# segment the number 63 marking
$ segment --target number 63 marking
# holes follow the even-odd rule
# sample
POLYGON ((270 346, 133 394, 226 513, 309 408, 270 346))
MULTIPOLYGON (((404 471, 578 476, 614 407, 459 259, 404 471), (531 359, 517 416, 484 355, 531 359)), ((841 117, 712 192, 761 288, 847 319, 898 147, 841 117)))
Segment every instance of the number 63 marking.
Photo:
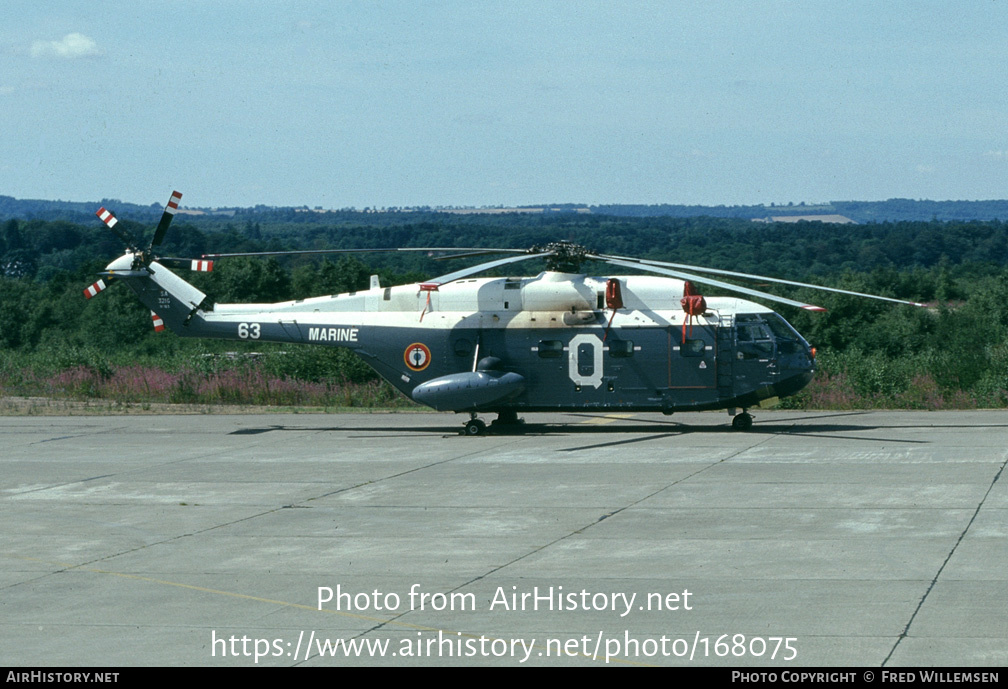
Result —
POLYGON ((260 323, 240 323, 238 326, 238 336, 242 339, 259 339, 261 334, 260 323))

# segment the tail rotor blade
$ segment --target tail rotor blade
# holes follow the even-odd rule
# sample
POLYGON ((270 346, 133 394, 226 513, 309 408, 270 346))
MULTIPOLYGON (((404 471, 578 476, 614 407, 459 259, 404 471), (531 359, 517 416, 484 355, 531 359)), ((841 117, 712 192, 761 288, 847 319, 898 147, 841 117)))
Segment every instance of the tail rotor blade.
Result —
POLYGON ((153 311, 151 311, 151 314, 153 325, 155 332, 161 332, 165 330, 164 320, 153 311))
POLYGON ((90 299, 106 289, 108 286, 104 279, 100 279, 83 291, 85 299, 90 299))
POLYGON ((134 239, 125 230, 118 226, 118 220, 112 212, 101 206, 96 213, 97 217, 103 221, 109 229, 113 231, 127 246, 131 251, 136 251, 136 246, 134 239))
POLYGON ((152 248, 161 244, 167 231, 178 208, 180 200, 182 196, 181 192, 173 191, 153 236, 150 247, 152 248))

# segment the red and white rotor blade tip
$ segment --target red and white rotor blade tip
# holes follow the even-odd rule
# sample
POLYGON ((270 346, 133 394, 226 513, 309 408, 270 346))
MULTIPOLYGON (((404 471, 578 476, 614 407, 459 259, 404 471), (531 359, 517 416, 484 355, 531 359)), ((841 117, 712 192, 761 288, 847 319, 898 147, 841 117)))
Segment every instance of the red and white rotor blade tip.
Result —
POLYGON ((151 247, 157 246, 161 244, 175 214, 178 209, 182 194, 178 191, 173 191, 164 211, 151 241, 151 247))
POLYGON ((178 209, 179 205, 182 195, 182 193, 176 190, 172 192, 170 199, 167 205, 164 211, 173 215, 178 209))
POLYGON ((103 207, 100 207, 96 214, 110 229, 114 228, 118 221, 112 212, 103 207))
POLYGON ((106 289, 107 286, 104 280, 100 279, 82 291, 86 299, 90 299, 106 289))

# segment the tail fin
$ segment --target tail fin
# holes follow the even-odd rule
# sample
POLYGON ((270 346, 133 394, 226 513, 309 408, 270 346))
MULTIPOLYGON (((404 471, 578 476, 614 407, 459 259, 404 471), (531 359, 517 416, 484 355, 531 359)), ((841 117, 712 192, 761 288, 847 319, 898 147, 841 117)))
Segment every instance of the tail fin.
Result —
POLYGON ((117 272, 110 273, 124 282, 137 294, 142 303, 161 318, 169 329, 180 334, 185 334, 185 329, 200 310, 208 310, 207 295, 156 261, 153 261, 145 270, 117 272))

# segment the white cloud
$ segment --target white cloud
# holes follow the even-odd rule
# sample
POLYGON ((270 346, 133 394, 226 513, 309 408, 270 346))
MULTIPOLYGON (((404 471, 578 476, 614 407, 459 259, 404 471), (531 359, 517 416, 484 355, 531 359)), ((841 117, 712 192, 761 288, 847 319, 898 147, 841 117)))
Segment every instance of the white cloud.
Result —
POLYGON ((1003 160, 1008 159, 1008 150, 991 150, 984 153, 984 157, 996 160, 1003 160))
POLYGON ((80 33, 69 33, 61 39, 56 41, 34 41, 31 48, 31 56, 36 57, 54 57, 68 59, 96 56, 102 53, 93 39, 80 33))

